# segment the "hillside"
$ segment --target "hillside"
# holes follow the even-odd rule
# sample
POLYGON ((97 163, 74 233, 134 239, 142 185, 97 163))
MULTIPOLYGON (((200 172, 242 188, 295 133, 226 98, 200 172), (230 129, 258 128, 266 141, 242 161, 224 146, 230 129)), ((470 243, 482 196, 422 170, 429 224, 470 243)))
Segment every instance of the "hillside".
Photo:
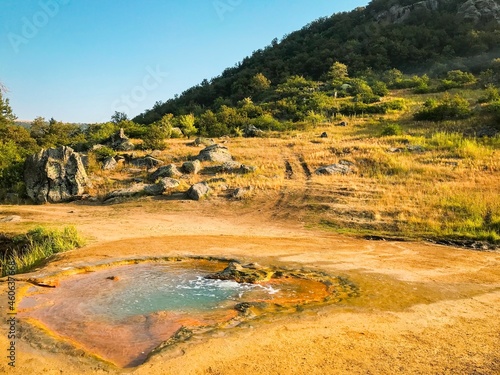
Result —
POLYGON ((333 63, 337 61, 348 66, 350 75, 354 77, 361 76, 368 71, 379 73, 395 68, 405 73, 426 73, 433 77, 438 77, 450 70, 458 69, 478 73, 489 68, 493 58, 499 57, 500 33, 499 27, 500 9, 498 1, 458 0, 428 0, 424 1, 400 0, 373 0, 367 7, 319 19, 280 40, 276 39, 271 44, 247 57, 233 67, 227 69, 219 76, 188 89, 179 96, 164 103, 160 101, 151 109, 137 116, 134 121, 145 124, 153 123, 169 112, 175 115, 190 113, 200 114, 207 109, 215 110, 222 104, 234 105, 241 100, 250 96, 254 101, 267 99, 257 93, 254 78, 257 74, 262 74, 274 89, 291 77, 297 75, 315 81, 324 80, 333 63))

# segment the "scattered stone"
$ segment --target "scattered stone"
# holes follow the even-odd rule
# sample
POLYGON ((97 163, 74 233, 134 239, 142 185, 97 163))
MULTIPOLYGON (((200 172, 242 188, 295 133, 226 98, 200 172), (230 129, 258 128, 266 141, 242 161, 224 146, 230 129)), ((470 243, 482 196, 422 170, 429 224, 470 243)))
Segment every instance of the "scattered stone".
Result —
POLYGON ((117 276, 110 276, 105 278, 108 280, 115 281, 117 281, 119 280, 119 277, 117 276))
POLYGON ((155 181, 159 178, 170 177, 168 178, 178 177, 182 175, 182 174, 173 163, 159 168, 153 173, 151 174, 150 179, 151 181, 155 181))
POLYGON ((187 192, 187 195, 190 199, 195 200, 199 200, 203 198, 207 197, 211 190, 207 183, 205 182, 201 182, 191 186, 187 192))
POLYGON ((177 187, 180 185, 180 181, 176 180, 177 179, 170 178, 166 177, 168 178, 163 178, 157 183, 160 183, 164 185, 165 190, 172 189, 177 187))
POLYGON ((264 131, 260 130, 260 129, 253 125, 249 125, 245 130, 245 134, 244 132, 245 137, 250 138, 261 137, 264 135, 264 131))
POLYGON ((15 215, 10 215, 5 217, 1 219, 0 218, 0 222, 18 222, 22 220, 21 216, 15 215))
POLYGON ((320 136, 320 138, 328 138, 328 136, 327 132, 323 132, 320 136))
POLYGON ((62 146, 58 148, 45 149, 34 155, 28 157, 25 163, 24 170, 24 179, 28 196, 37 203, 45 203, 49 202, 53 203, 73 200, 81 197, 90 183, 79 154, 75 152, 72 148, 66 146, 62 146))
POLYGON ((188 161, 183 163, 182 168, 181 168, 184 173, 189 174, 198 174, 201 169, 201 164, 199 160, 195 160, 193 161, 188 161))
POLYGON ((417 145, 409 145, 405 148, 410 152, 421 153, 425 152, 425 148, 423 146, 417 145))
POLYGON ((354 171, 352 167, 348 165, 337 163, 338 164, 334 164, 318 168, 315 172, 318 175, 329 175, 340 174, 345 175, 349 174, 354 173, 354 171))
POLYGON ((232 192, 231 196, 236 199, 242 199, 247 198, 253 189, 251 188, 253 187, 243 188, 241 187, 236 189, 232 192))
POLYGON ((102 168, 104 170, 112 170, 116 169, 118 163, 116 161, 114 157, 108 157, 103 161, 102 168))
POLYGON ((345 121, 343 121, 339 123, 338 126, 345 127, 349 124, 345 121))
POLYGON ((147 185, 139 183, 137 183, 127 188, 115 190, 109 193, 104 199, 104 201, 109 201, 110 199, 122 197, 130 197, 144 193, 145 186, 147 186, 147 185))
POLYGON ((157 182, 159 183, 144 186, 143 193, 150 196, 155 196, 162 195, 166 188, 163 182, 157 182))
POLYGON ((222 162, 221 163, 232 161, 233 159, 227 148, 227 147, 216 144, 209 146, 202 150, 196 158, 197 160, 202 161, 222 162))
POLYGON ((224 173, 233 173, 248 174, 256 171, 256 167, 252 166, 245 165, 234 161, 224 162, 220 167, 216 168, 217 172, 224 173))
POLYGON ((157 167, 163 164, 163 161, 156 159, 151 156, 147 155, 147 156, 140 158, 135 158, 129 161, 134 166, 142 168, 144 167, 149 168, 147 169, 157 167))
POLYGON ((227 280, 231 280, 235 281, 239 283, 249 283, 254 284, 269 281, 272 277, 275 272, 267 268, 263 267, 256 263, 246 265, 242 265, 236 262, 231 262, 223 271, 212 274, 210 274, 204 277, 208 279, 227 280))
POLYGON ((210 138, 198 137, 192 142, 188 145, 197 146, 211 146, 215 144, 215 142, 214 140, 210 138))

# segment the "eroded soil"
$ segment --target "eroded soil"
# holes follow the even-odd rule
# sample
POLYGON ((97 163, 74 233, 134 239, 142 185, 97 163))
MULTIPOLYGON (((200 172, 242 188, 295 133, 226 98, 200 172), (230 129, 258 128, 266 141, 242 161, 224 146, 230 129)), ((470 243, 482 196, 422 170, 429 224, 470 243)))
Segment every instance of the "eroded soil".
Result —
MULTIPOLYGON (((22 232, 35 223, 50 225, 73 224, 89 241, 86 247, 60 255, 54 261, 34 273, 41 275, 53 273, 71 265, 77 267, 92 262, 150 256, 213 256, 239 259, 245 262, 314 269, 349 278, 359 287, 360 296, 342 303, 307 309, 299 313, 272 315, 190 340, 156 354, 142 366, 126 371, 135 374, 248 374, 255 373, 278 374, 393 374, 410 373, 433 374, 499 374, 500 365, 500 253, 475 251, 422 243, 362 240, 306 229, 295 219, 277 221, 268 207, 208 202, 192 203, 143 199, 138 201, 107 207, 70 204, 51 206, 1 206, 0 214, 5 216, 14 214, 22 216, 21 222, 1 224, 3 232, 22 232)), ((89 356, 80 350, 35 330, 23 330, 24 338, 16 342, 16 368, 9 368, 6 359, 0 360, 0 372, 19 374, 74 374, 119 373, 123 371, 89 356)), ((6 284, 1 284, 0 310, 5 320, 7 308, 6 284)), ((7 324, 2 324, 0 334, 0 346, 7 349, 7 324)))

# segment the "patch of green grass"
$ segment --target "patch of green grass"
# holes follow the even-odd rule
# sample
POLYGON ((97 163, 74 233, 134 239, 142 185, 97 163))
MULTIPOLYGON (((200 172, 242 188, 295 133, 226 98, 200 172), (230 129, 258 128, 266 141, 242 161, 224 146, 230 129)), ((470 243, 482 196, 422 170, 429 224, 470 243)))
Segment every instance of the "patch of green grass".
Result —
POLYGON ((39 226, 23 235, 17 236, 13 242, 21 245, 16 249, 6 252, 0 262, 2 270, 2 276, 6 276, 6 267, 3 266, 8 263, 15 264, 15 268, 16 274, 24 273, 28 272, 45 261, 53 255, 59 253, 83 246, 84 241, 77 232, 76 228, 70 226, 66 227, 61 230, 53 229, 49 229, 39 226))

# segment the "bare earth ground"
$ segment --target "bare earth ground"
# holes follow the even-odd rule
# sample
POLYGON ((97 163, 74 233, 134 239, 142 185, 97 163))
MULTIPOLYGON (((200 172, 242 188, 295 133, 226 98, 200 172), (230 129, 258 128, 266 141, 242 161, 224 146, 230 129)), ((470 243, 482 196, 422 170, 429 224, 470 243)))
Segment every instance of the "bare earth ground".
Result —
MULTIPOLYGON (((211 255, 269 264, 282 264, 324 270, 332 274, 346 276, 360 287, 360 297, 341 304, 308 309, 300 313, 270 316, 234 328, 218 331, 204 338, 190 341, 156 355, 136 369, 120 370, 86 356, 73 356, 62 350, 47 350, 25 340, 17 340, 16 368, 7 366, 7 325, 0 326, 0 373, 25 374, 87 374, 100 373, 167 374, 483 374, 500 374, 500 252, 480 252, 421 243, 362 240, 304 228, 295 219, 275 221, 269 207, 252 208, 243 203, 195 202, 142 199, 137 201, 111 206, 87 206, 76 204, 36 206, 0 206, 0 217, 16 214, 23 218, 19 223, 1 223, 0 232, 22 232, 35 223, 50 225, 72 224, 89 240, 87 247, 66 253, 44 268, 43 272, 55 271, 68 265, 83 265, 98 260, 126 257, 181 255, 211 255)), ((6 284, 0 285, 0 310, 4 318, 7 311, 6 284)))

